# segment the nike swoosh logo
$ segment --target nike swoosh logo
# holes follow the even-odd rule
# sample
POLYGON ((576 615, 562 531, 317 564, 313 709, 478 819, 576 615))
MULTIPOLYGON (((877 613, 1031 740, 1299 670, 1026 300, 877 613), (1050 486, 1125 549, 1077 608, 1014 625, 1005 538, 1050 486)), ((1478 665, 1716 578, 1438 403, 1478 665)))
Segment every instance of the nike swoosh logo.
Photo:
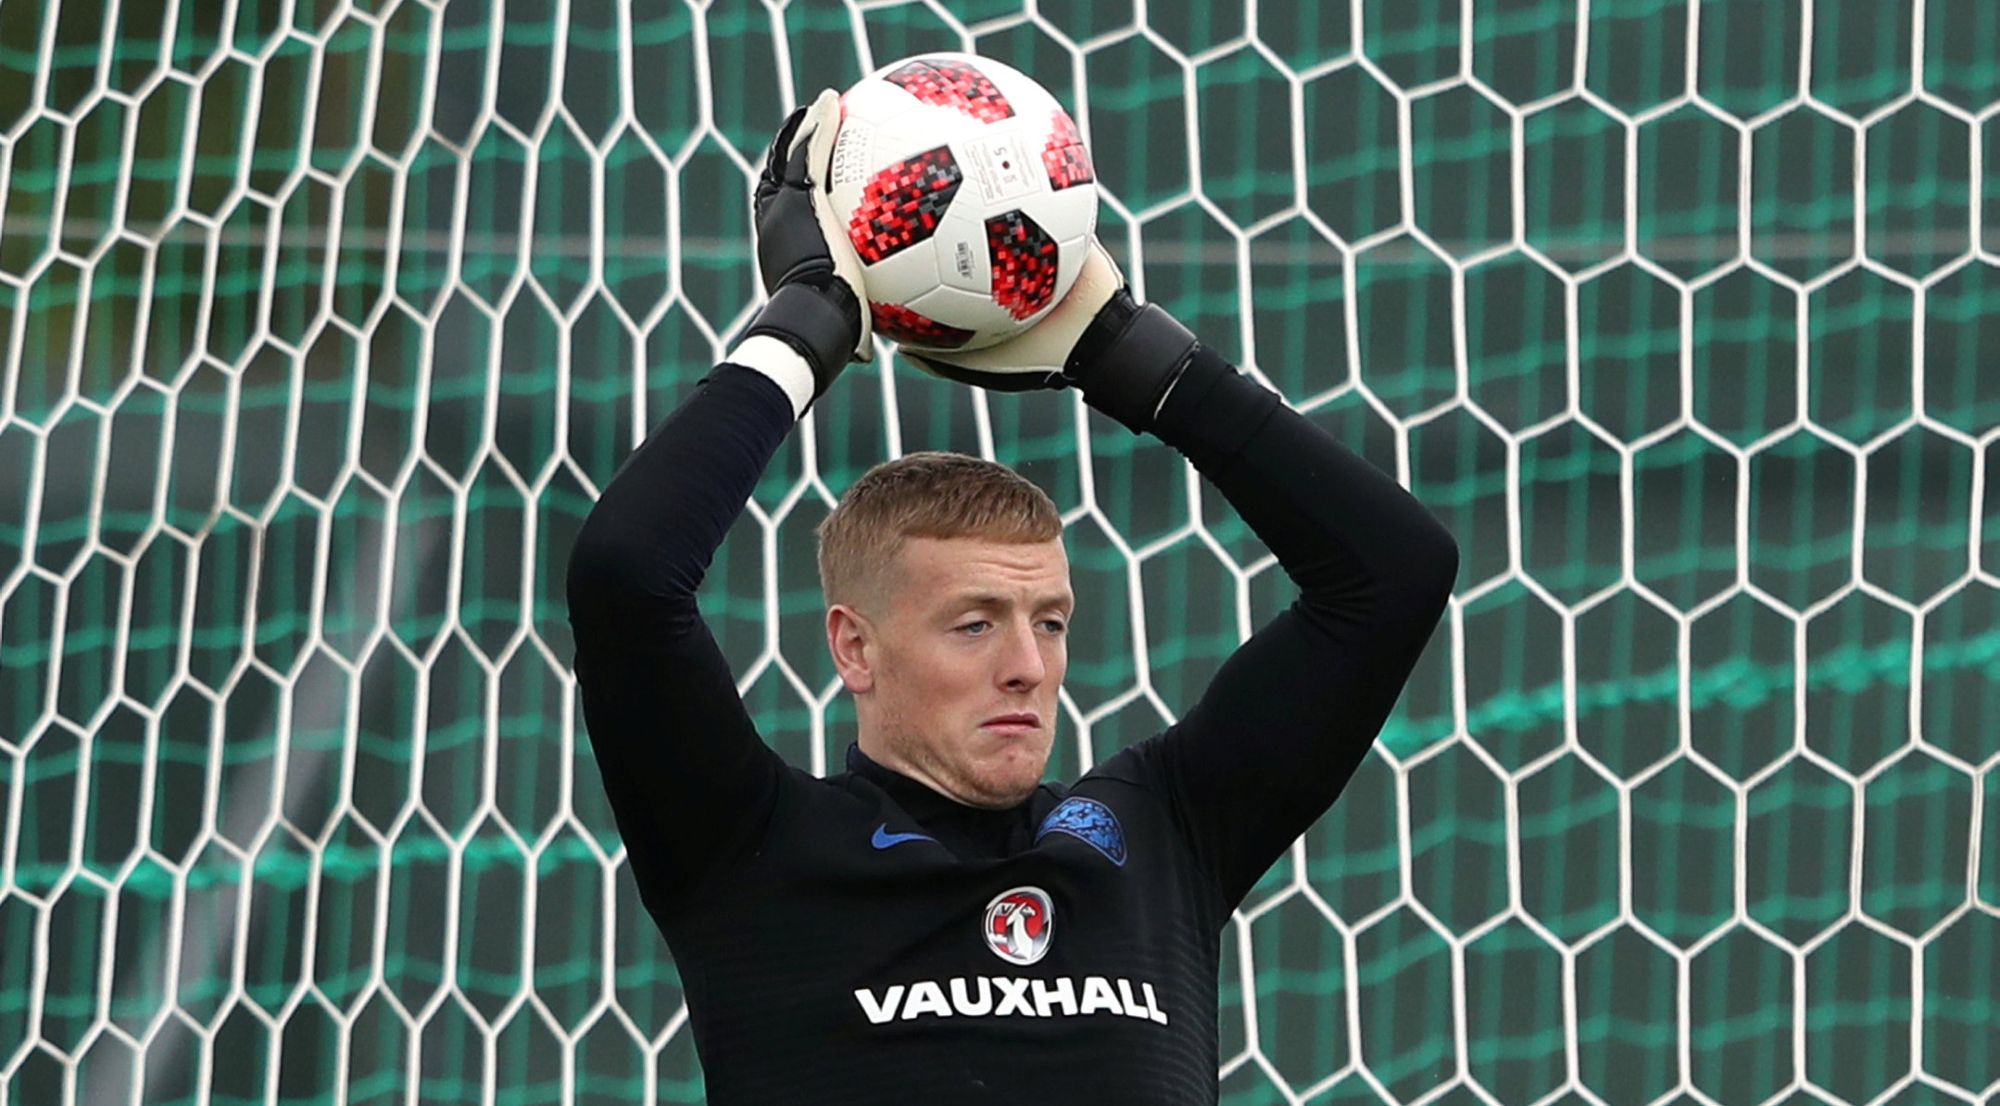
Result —
POLYGON ((887 849, 899 844, 914 841, 937 841, 933 836, 917 833, 889 833, 885 822, 875 830, 871 839, 872 846, 879 850, 887 849))

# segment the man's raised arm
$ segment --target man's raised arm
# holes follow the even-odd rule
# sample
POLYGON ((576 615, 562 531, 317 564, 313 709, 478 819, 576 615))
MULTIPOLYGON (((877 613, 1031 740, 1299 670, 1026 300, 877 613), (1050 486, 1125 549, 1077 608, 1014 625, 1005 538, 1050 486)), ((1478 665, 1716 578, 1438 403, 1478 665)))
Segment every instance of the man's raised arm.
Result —
POLYGON ((850 359, 864 355, 869 341, 857 265, 822 237, 808 164, 825 166, 838 120, 838 100, 831 91, 790 115, 771 146, 756 194, 759 266, 770 300, 736 348, 620 468, 585 521, 571 555, 566 583, 584 713, 606 788, 644 900, 656 916, 673 911, 702 880, 753 850, 767 825, 786 773, 782 760, 761 741, 739 697, 729 668, 697 610, 695 593, 716 551, 790 427, 850 359))
POLYGON ((1269 865, 1333 803, 1385 722, 1445 609, 1458 565, 1457 546, 1441 525, 1399 485, 1207 348, 1200 348, 1162 405, 1151 429, 1181 452, 1226 496, 1300 589, 1300 596, 1227 659, 1197 703, 1157 743, 1155 754, 1195 848, 1231 905, 1239 901, 1269 865))
POLYGON ((576 646, 575 666, 593 749, 640 888, 656 913, 714 869, 749 851, 770 814, 784 767, 758 736, 738 694, 730 669, 698 611, 694 594, 717 548, 793 421, 789 403, 775 383, 751 370, 726 364, 718 367, 624 464, 589 514, 571 556, 566 587, 576 646))

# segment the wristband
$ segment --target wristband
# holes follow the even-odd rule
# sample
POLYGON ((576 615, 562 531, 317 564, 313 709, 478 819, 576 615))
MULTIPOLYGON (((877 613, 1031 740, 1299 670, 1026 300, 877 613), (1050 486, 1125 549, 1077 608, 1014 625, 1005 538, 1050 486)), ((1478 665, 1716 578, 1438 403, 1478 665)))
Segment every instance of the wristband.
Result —
POLYGON ((1139 305, 1123 287, 1099 311, 1076 344, 1064 366, 1064 375, 1076 383, 1090 404, 1136 433, 1149 430, 1169 391, 1200 347, 1195 335, 1156 304, 1139 305))
POLYGON ((853 356, 859 334, 858 307, 851 292, 834 280, 835 289, 822 289, 797 281, 780 285, 745 333, 745 339, 765 334, 789 344, 810 365, 814 379, 813 399, 818 397, 853 356), (848 304, 844 307, 837 296, 847 294, 848 304))
POLYGON ((773 335, 761 334, 742 339, 723 360, 727 363, 753 370, 769 379, 783 391, 791 405, 794 419, 801 418, 818 394, 817 379, 809 362, 792 345, 773 335))

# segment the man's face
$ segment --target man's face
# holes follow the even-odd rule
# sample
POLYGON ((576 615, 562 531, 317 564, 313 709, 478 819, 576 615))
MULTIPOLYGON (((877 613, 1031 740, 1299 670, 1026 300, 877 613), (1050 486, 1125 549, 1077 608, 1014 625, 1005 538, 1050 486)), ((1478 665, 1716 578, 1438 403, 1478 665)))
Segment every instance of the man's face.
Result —
MULTIPOLYGON (((1074 601, 1062 542, 1004 543, 975 538, 907 539, 866 612, 853 622, 848 648, 861 664, 841 663, 843 679, 856 694, 864 753, 968 805, 1002 809, 1026 799, 1040 782, 1055 736, 1059 687, 1067 669, 1066 633, 1074 601)), ((828 618, 837 660, 842 651, 840 606, 828 618)))

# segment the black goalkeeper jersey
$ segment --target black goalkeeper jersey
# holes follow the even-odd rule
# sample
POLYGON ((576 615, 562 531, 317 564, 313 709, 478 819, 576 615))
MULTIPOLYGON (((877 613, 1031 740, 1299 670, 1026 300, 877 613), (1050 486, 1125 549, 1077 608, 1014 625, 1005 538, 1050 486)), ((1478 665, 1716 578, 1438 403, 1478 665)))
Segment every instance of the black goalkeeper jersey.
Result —
POLYGON ((754 1104, 1215 1103, 1217 1094, 1216 1004, 1220 932, 1251 885, 1333 801, 1378 732, 1446 605, 1458 555, 1450 536, 1400 487, 1204 347, 1168 397, 1155 429, 1228 498, 1300 588, 1300 599, 1243 643, 1177 724, 1110 757, 1069 786, 1045 782, 1026 803, 1002 812, 968 808, 849 749, 845 771, 821 780, 785 763, 760 740, 693 598, 710 560, 793 421, 788 401, 770 380, 740 366, 720 365, 620 469, 579 533, 568 577, 584 716, 641 896, 669 944, 680 973, 711 1106, 754 1104))

